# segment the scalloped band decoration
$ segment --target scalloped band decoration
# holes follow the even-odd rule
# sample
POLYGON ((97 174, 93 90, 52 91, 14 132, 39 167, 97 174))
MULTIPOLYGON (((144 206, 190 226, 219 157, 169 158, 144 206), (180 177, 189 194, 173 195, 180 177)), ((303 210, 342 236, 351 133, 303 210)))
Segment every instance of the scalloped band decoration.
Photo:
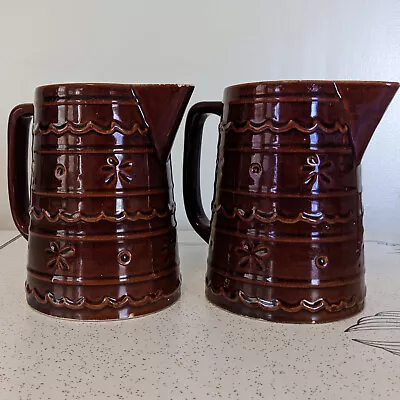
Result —
POLYGON ((143 127, 138 123, 135 122, 130 128, 122 127, 118 121, 113 120, 109 127, 104 127, 92 121, 88 121, 84 123, 76 123, 69 121, 62 124, 49 123, 46 127, 41 126, 39 123, 35 124, 34 129, 35 134, 47 135, 52 133, 58 136, 64 135, 66 133, 77 135, 82 135, 92 131, 102 135, 111 135, 115 133, 120 133, 124 135, 131 135, 137 133, 141 135, 147 135, 148 131, 148 126, 143 127))
POLYGON ((149 221, 158 218, 165 218, 172 215, 175 211, 175 207, 165 212, 161 212, 154 209, 149 213, 138 211, 134 213, 129 213, 125 211, 114 215, 107 214, 103 211, 95 215, 88 216, 80 212, 68 213, 64 210, 60 209, 55 215, 51 215, 49 211, 42 208, 39 212, 33 206, 30 211, 30 215, 39 221, 44 219, 51 223, 55 223, 61 221, 69 223, 82 222, 87 222, 91 223, 103 220, 111 222, 132 221, 144 220, 149 221))
POLYGON ((211 290, 214 295, 224 296, 228 300, 232 302, 241 302, 247 306, 255 308, 260 308, 266 311, 274 312, 277 311, 282 311, 290 313, 296 313, 304 310, 313 313, 319 312, 323 310, 330 313, 339 312, 345 309, 349 309, 354 307, 358 304, 355 297, 345 300, 341 300, 337 303, 329 303, 325 298, 320 298, 314 301, 310 301, 305 299, 300 300, 297 304, 287 304, 277 299, 267 300, 257 297, 252 297, 247 295, 241 290, 229 292, 222 286, 218 288, 214 288, 208 281, 206 286, 211 290))
POLYGON ((239 218, 241 221, 248 222, 255 220, 265 223, 281 222, 287 224, 294 224, 299 222, 303 222, 311 224, 321 224, 319 223, 335 224, 339 223, 344 224, 353 220, 353 213, 351 210, 345 215, 339 215, 330 216, 321 212, 301 212, 295 217, 287 217, 280 215, 277 211, 267 212, 257 210, 254 206, 251 210, 247 211, 237 207, 233 208, 232 212, 228 212, 222 205, 218 205, 215 209, 215 212, 223 215, 229 219, 239 218))
POLYGON ((309 127, 303 125, 293 120, 289 120, 287 123, 278 125, 271 118, 258 123, 251 121, 247 121, 244 126, 231 122, 231 121, 225 124, 220 124, 221 129, 225 131, 232 131, 236 133, 247 133, 245 132, 262 133, 268 130, 274 133, 283 133, 292 130, 296 130, 305 133, 311 134, 319 130, 325 133, 339 133, 343 134, 348 132, 348 128, 347 124, 340 124, 337 120, 332 126, 328 126, 322 122, 316 119, 313 120, 313 124, 309 127))
POLYGON ((56 296, 51 292, 47 292, 43 295, 38 292, 36 288, 31 288, 28 283, 25 283, 25 289, 28 296, 32 296, 37 302, 43 305, 48 304, 58 308, 66 308, 72 310, 80 310, 84 309, 97 310, 101 310, 107 307, 118 309, 128 305, 135 307, 143 306, 174 295, 180 288, 180 280, 178 286, 178 287, 169 293, 163 293, 162 289, 150 295, 147 295, 139 299, 135 299, 129 295, 124 295, 118 298, 108 296, 104 296, 99 302, 92 302, 84 297, 80 297, 77 301, 72 300, 67 297, 56 298, 56 296))

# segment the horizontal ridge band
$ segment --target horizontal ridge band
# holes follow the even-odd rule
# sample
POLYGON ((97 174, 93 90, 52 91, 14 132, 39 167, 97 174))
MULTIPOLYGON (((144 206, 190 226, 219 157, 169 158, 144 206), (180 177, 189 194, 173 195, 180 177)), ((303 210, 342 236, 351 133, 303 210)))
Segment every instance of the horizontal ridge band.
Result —
POLYGON ((312 146, 307 148, 283 146, 271 146, 269 147, 258 148, 252 147, 224 147, 224 151, 228 152, 249 153, 274 153, 272 154, 281 153, 296 153, 294 154, 303 153, 316 153, 320 154, 329 153, 346 154, 353 155, 352 148, 343 146, 339 147, 322 147, 316 148, 312 146))
POLYGON ((255 197, 272 198, 310 198, 314 199, 335 197, 358 196, 359 192, 355 189, 344 190, 327 192, 325 193, 289 193, 279 192, 281 193, 267 192, 263 193, 250 191, 225 188, 218 188, 217 191, 224 192, 231 194, 249 196, 255 197))
POLYGON ((131 197, 140 196, 155 195, 169 193, 171 189, 165 188, 156 188, 152 189, 143 189, 124 191, 94 191, 72 192, 64 192, 48 191, 44 191, 32 190, 32 195, 47 197, 79 198, 86 197, 111 197, 115 198, 122 197, 131 197))
POLYGON ((35 279, 60 285, 83 286, 106 286, 125 285, 154 280, 174 274, 179 275, 178 264, 174 263, 163 271, 156 274, 150 274, 146 275, 115 278, 108 278, 104 279, 94 278, 80 278, 68 276, 55 276, 51 274, 43 274, 28 268, 28 276, 30 275, 35 279))
POLYGON ((89 154, 149 154, 154 153, 154 147, 137 147, 129 149, 115 149, 117 148, 103 149, 90 148, 80 147, 82 148, 70 149, 72 148, 64 149, 61 148, 34 150, 34 154, 53 154, 57 155, 70 154, 78 154, 82 155, 89 154))
POLYGON ((364 275, 364 271, 355 277, 347 279, 327 281, 320 281, 314 284, 306 281, 290 281, 285 279, 275 278, 254 274, 241 273, 234 271, 227 271, 217 267, 215 263, 207 263, 210 267, 209 274, 217 274, 224 278, 226 278, 245 283, 249 283, 261 286, 283 288, 320 288, 337 287, 348 286, 356 283, 363 279, 364 275), (252 277, 245 276, 250 274, 252 277))
POLYGON ((291 237, 274 237, 262 235, 252 235, 244 233, 237 232, 237 230, 227 230, 216 227, 214 229, 215 233, 220 233, 226 235, 240 238, 245 239, 255 239, 262 242, 293 243, 291 244, 306 243, 336 243, 345 242, 351 240, 357 240, 357 233, 344 235, 335 236, 327 237, 301 237, 297 236, 291 237))
POLYGON ((170 228, 152 230, 147 232, 124 234, 96 235, 91 236, 87 235, 78 235, 56 234, 52 235, 52 234, 43 233, 32 231, 29 232, 29 235, 43 237, 43 238, 63 240, 66 241, 86 241, 90 242, 103 241, 113 241, 135 239, 143 239, 160 236, 166 235, 175 230, 175 226, 168 227, 170 228))

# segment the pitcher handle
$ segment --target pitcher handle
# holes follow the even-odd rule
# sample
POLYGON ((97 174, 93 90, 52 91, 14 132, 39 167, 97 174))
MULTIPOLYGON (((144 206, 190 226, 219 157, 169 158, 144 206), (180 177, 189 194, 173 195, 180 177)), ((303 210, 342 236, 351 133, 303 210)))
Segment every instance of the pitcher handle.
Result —
POLYGON ((214 114, 221 117, 223 110, 223 102, 201 102, 192 106, 188 113, 186 121, 185 132, 183 168, 183 194, 186 213, 189 221, 192 227, 204 241, 209 242, 211 228, 210 227, 210 221, 206 215, 202 203, 200 185, 200 162, 202 138, 204 123, 210 114, 214 114))
POLYGON ((13 219, 16 226, 26 240, 28 237, 29 219, 29 203, 28 180, 27 168, 28 158, 29 128, 33 117, 34 109, 33 104, 22 104, 15 107, 10 114, 8 124, 8 186, 10 207, 13 219))

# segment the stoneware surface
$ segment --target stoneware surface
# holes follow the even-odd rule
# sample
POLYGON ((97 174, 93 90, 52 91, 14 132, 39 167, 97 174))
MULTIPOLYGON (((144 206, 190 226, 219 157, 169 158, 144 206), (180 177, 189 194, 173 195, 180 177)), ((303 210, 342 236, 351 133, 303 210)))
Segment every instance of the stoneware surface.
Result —
MULTIPOLYGON (((233 399, 310 400, 398 400, 400 396, 400 357, 393 349, 400 347, 400 329, 396 329, 396 317, 379 319, 387 324, 378 323, 378 329, 345 331, 348 327, 356 325, 358 318, 386 311, 400 311, 400 268, 400 238, 390 238, 390 243, 365 241, 368 296, 363 312, 356 317, 327 324, 302 325, 273 323, 239 316, 212 305, 204 296, 207 248, 193 233, 179 233, 182 277, 182 297, 178 302, 163 311, 131 320, 94 322, 73 321, 51 317, 37 312, 26 304, 24 290, 27 244, 22 238, 0 250, 0 268, 2 272, 0 283, 0 400, 106 400, 159 399, 178 400, 233 399)), ((17 234, 0 232, 1 243, 17 234)), ((370 239, 384 239, 370 234, 370 239)))
POLYGON ((30 305, 42 312, 60 317, 82 319, 102 319, 127 318, 159 310, 173 303, 180 295, 179 257, 176 246, 175 207, 171 169, 170 150, 186 106, 193 90, 190 85, 172 85, 84 84, 77 83, 44 86, 36 89, 34 103, 17 106, 10 115, 9 130, 9 188, 11 209, 16 226, 29 241, 28 274, 26 284, 27 299, 30 305), (32 178, 30 188, 30 202, 27 182, 27 145, 30 135, 29 124, 33 115, 32 178))
POLYGON ((236 85, 225 89, 223 103, 198 103, 189 110, 186 126, 184 162, 184 198, 188 217, 194 228, 209 244, 207 281, 207 297, 214 303, 236 313, 283 322, 326 322, 347 317, 362 310, 365 296, 363 233, 360 170, 361 159, 376 127, 397 90, 399 83, 381 82, 327 81, 275 81, 236 85), (212 221, 211 226, 204 213, 201 203, 199 183, 199 157, 203 124, 209 113, 221 116, 212 221))

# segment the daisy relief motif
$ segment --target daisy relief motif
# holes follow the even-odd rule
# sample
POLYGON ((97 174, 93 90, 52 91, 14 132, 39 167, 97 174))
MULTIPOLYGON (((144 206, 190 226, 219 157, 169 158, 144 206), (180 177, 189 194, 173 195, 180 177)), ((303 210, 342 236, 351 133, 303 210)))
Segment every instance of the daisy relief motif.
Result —
POLYGON ((329 172, 332 166, 332 161, 328 160, 321 162, 319 155, 315 154, 316 155, 309 156, 305 165, 302 166, 302 171, 306 173, 304 184, 312 187, 316 184, 320 183, 321 181, 328 184, 331 182, 331 178, 329 172))
POLYGON ((115 155, 113 155, 107 158, 107 163, 101 167, 101 171, 105 174, 105 183, 108 185, 116 185, 117 181, 121 181, 121 184, 125 183, 129 184, 133 179, 132 168, 133 170, 133 162, 129 160, 121 161, 117 159, 115 155))
POLYGON ((269 250, 267 246, 263 243, 258 244, 251 241, 242 241, 241 246, 237 247, 236 250, 237 254, 240 256, 239 263, 239 267, 244 268, 251 268, 256 267, 259 271, 265 270, 265 260, 269 254, 269 250))
POLYGON ((47 264, 48 268, 55 268, 63 270, 69 270, 70 268, 68 263, 66 259, 74 256, 75 252, 74 247, 68 245, 61 247, 58 242, 50 242, 49 246, 46 250, 46 254, 50 254, 50 258, 47 264))

